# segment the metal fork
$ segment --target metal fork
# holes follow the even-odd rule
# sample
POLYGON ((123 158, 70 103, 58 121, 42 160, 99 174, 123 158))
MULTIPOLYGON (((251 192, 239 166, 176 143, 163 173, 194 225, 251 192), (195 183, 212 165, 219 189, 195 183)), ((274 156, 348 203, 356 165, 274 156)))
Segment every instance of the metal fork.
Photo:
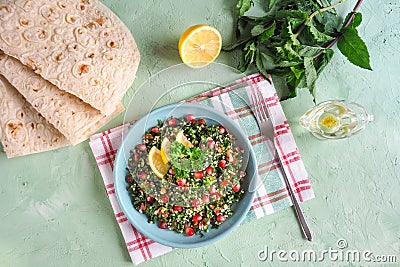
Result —
MULTIPOLYGON (((252 110, 254 114, 260 129, 261 133, 275 144, 274 139, 274 128, 272 122, 269 118, 266 103, 263 97, 260 92, 256 89, 254 94, 251 94, 252 101, 253 105, 252 110)), ((304 234, 309 241, 312 241, 312 237, 311 233, 300 206, 295 196, 292 188, 290 184, 287 176, 283 168, 283 164, 278 154, 278 159, 280 164, 285 182, 289 192, 289 194, 295 209, 300 225, 304 234)), ((276 154, 277 152, 275 145, 274 144, 276 154)))

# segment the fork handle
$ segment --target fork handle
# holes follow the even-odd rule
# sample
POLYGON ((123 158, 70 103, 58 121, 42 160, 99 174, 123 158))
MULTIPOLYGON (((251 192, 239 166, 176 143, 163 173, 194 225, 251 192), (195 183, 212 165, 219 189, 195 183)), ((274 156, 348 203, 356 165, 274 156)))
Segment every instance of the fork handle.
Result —
POLYGON ((306 236, 307 240, 312 241, 312 236, 306 220, 303 213, 301 208, 295 196, 287 176, 284 170, 282 161, 281 161, 279 157, 278 156, 280 164, 282 168, 282 171, 285 182, 288 188, 289 194, 293 204, 295 208, 296 213, 300 223, 300 225, 305 236, 306 236))

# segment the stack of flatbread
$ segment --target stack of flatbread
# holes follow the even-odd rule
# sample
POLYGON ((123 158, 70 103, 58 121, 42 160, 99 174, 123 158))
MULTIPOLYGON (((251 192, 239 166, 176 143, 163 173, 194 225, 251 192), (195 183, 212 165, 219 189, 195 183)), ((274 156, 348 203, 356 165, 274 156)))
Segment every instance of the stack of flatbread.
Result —
POLYGON ((132 84, 138 67, 140 56, 135 42, 129 30, 113 12, 96 0, 64 0, 58 1, 36 0, 0 0, 0 136, 3 148, 8 157, 20 156, 54 149, 71 144, 75 145, 85 140, 117 115, 123 111, 121 100, 125 93, 132 84))

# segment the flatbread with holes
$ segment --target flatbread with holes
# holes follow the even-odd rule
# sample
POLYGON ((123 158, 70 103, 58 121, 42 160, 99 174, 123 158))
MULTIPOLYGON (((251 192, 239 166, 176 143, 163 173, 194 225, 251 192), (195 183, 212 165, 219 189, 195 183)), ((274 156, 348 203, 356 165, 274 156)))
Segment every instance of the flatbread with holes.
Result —
POLYGON ((33 108, 15 88, 0 74, 0 136, 4 151, 9 158, 19 156, 46 151, 69 145, 71 144, 64 136, 33 108))
POLYGON ((139 64, 140 56, 135 42, 130 31, 114 13, 97 0, 62 0, 58 1, 38 0, 0 0, 0 49, 9 55, 14 57, 59 88, 76 96, 106 115, 112 114, 115 110, 116 103, 120 103, 123 96, 133 82, 139 64))
POLYGON ((30 69, 17 60, 0 52, 0 72, 19 92, 33 107, 39 113, 68 139, 73 145, 81 142, 87 138, 87 132, 91 130, 93 134, 97 129, 93 129, 103 126, 102 122, 108 121, 124 109, 119 105, 112 116, 102 115, 99 111, 75 96, 57 88, 56 86, 43 79, 40 75, 36 74, 30 69))

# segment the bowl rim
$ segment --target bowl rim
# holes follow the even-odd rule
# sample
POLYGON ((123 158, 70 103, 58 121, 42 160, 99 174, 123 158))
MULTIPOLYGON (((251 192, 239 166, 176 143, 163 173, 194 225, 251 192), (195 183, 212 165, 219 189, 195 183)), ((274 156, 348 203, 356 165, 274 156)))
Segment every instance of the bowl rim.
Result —
MULTIPOLYGON (((250 209, 255 196, 255 190, 251 191, 247 190, 242 199, 238 203, 244 200, 244 198, 250 198, 242 209, 246 211, 239 215, 236 220, 230 223, 230 227, 224 231, 210 238, 191 243, 182 243, 160 238, 149 231, 140 223, 135 223, 135 221, 127 206, 129 204, 135 213, 146 216, 146 215, 138 212, 133 206, 131 202, 127 203, 122 200, 121 191, 119 190, 127 190, 126 187, 120 189, 118 179, 123 179, 118 177, 118 173, 121 168, 126 169, 126 161, 124 158, 124 152, 125 138, 123 138, 115 157, 113 176, 115 192, 118 203, 128 220, 136 229, 138 231, 146 237, 158 243, 175 248, 195 248, 211 244, 221 239, 233 231, 243 221, 250 209), (122 168, 117 162, 122 160, 124 161, 122 168)), ((228 120, 232 121, 233 128, 239 132, 247 146, 249 155, 248 167, 251 163, 255 169, 252 177, 247 178, 251 180, 254 179, 257 174, 257 162, 255 153, 247 136, 243 129, 224 113, 209 106, 203 105, 196 103, 177 103, 167 105, 157 108, 146 114, 134 123, 136 124, 145 122, 149 116, 157 112, 161 112, 165 110, 180 108, 194 108, 206 110, 216 116, 223 117, 228 120)), ((134 131, 134 127, 130 127, 125 136, 128 136, 130 131, 134 131)), ((157 224, 146 223, 151 227, 157 227, 157 224)), ((210 231, 219 230, 214 228, 210 228, 210 231)), ((124 178, 121 183, 126 183, 124 178)))

